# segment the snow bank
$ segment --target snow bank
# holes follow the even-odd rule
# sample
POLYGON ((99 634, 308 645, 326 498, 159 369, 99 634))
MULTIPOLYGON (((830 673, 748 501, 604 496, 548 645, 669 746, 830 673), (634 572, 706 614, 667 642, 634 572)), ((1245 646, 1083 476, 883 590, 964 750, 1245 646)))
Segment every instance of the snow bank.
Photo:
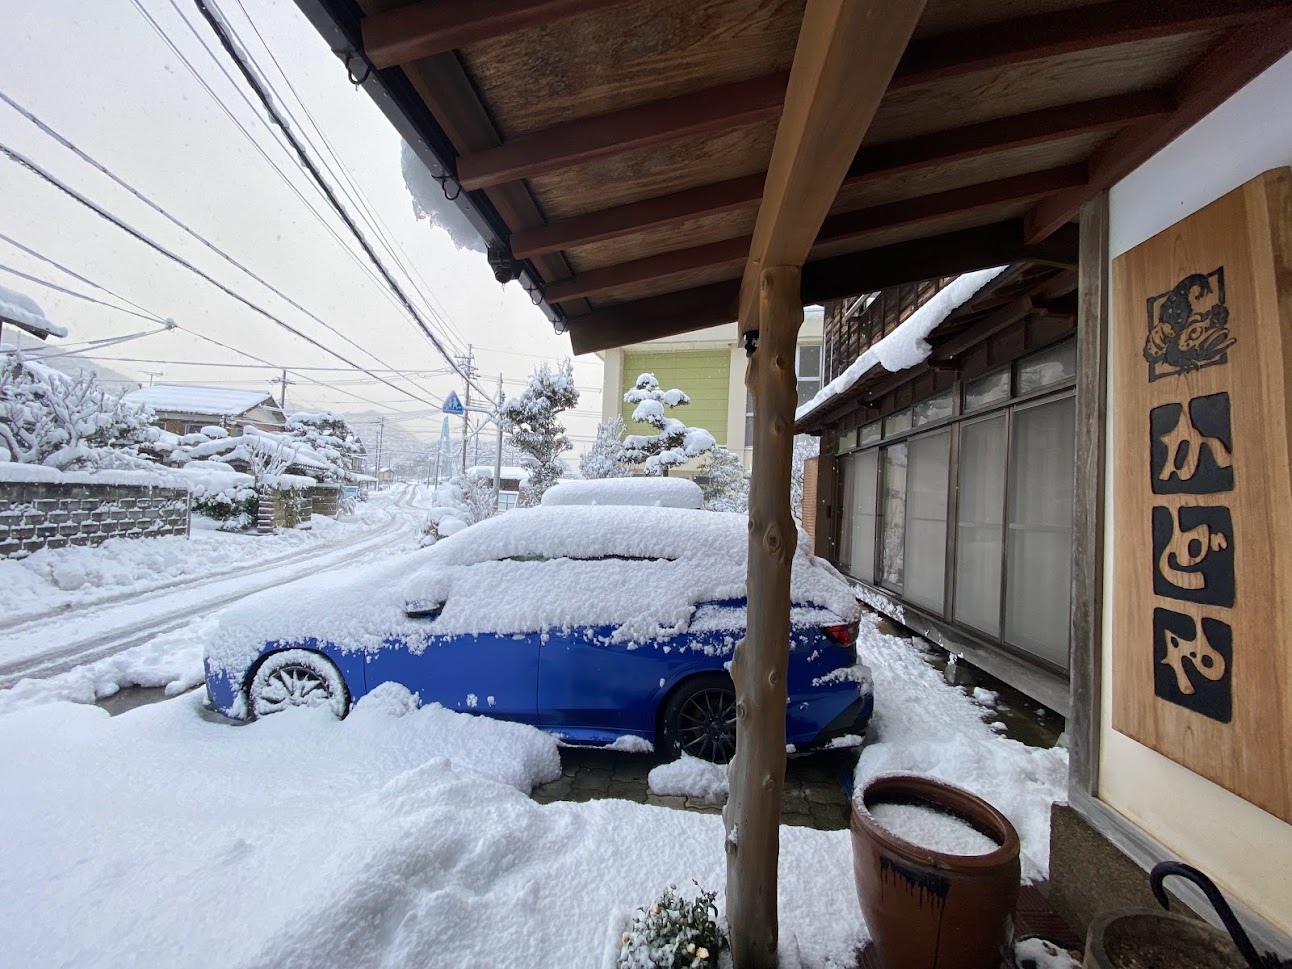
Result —
POLYGON ((795 421, 801 421, 831 399, 846 392, 877 366, 894 373, 912 367, 926 359, 932 350, 926 339, 951 313, 969 300, 988 283, 1006 270, 1006 265, 960 275, 921 306, 892 332, 868 348, 841 374, 825 386, 812 399, 796 408, 795 421))
POLYGON ((33 299, 6 287, 0 285, 0 318, 10 322, 32 334, 43 338, 47 336, 65 337, 69 334, 66 328, 49 320, 39 305, 33 299))
MULTIPOLYGON (((521 792, 560 771, 553 739, 531 728, 385 699, 339 723, 322 711, 296 710, 239 728, 205 719, 196 694, 110 718, 97 708, 57 704, 7 716, 0 731, 0 816, 8 841, 0 860, 0 894, 8 901, 0 948, 13 965, 262 966, 364 969, 397 966, 612 967, 629 914, 671 882, 723 886, 726 866, 722 818, 617 800, 537 805, 521 792)), ((849 966, 865 935, 854 891, 848 833, 783 827, 779 893, 782 964, 821 969, 849 966)))
POLYGON ((950 782, 985 798, 1010 819, 1020 835, 1023 878, 1030 883, 1048 876, 1050 804, 1067 798, 1067 751, 1034 748, 996 734, 983 720, 984 708, 959 689, 948 687, 940 673, 921 658, 917 641, 879 633, 876 616, 868 614, 861 620, 858 653, 872 668, 877 702, 856 771, 855 782, 858 792, 870 778, 887 773, 916 773, 950 782))
MULTIPOLYGON (((360 575, 334 573, 295 584, 289 593, 260 594, 224 611, 206 656, 217 669, 240 671, 267 641, 302 642, 313 637, 346 651, 382 649, 387 638, 402 638, 416 651, 428 635, 523 634, 583 626, 612 626, 614 642, 644 643, 672 636, 686 627, 699 602, 744 598, 746 585, 747 520, 745 515, 680 509, 570 506, 520 509, 485 520, 426 549, 393 559, 360 575), (445 604, 435 620, 407 618, 403 609, 408 601, 445 604)), ((843 620, 855 619, 860 610, 846 583, 798 546, 793 561, 790 592, 795 602, 816 604, 843 620)))
POLYGON ((155 469, 102 469, 87 471, 63 471, 51 466, 5 461, 0 461, 0 482, 47 483, 74 485, 100 485, 162 487, 187 489, 188 483, 185 478, 173 471, 159 467, 155 469))
POLYGON ((694 482, 683 478, 637 478, 627 477, 589 480, 576 480, 560 481, 543 495, 541 503, 546 506, 585 505, 655 506, 671 508, 700 509, 703 499, 702 491, 694 482))
POLYGON ((648 776, 648 785, 651 792, 660 796, 681 796, 713 801, 725 800, 729 793, 727 767, 684 754, 679 760, 652 768, 648 776))

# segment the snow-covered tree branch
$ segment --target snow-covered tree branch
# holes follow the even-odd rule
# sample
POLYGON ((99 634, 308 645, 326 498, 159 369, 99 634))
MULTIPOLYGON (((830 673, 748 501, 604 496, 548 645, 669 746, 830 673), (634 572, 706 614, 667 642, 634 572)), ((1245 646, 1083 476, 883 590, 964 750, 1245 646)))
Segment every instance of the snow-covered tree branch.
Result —
POLYGON ((622 439, 626 430, 626 425, 622 418, 616 415, 609 420, 598 422, 594 443, 580 458, 580 471, 585 479, 595 479, 625 477, 631 473, 623 466, 621 458, 623 451, 622 439))
POLYGON ((557 418, 560 413, 575 406, 580 398, 575 385, 571 360, 565 359, 555 371, 546 362, 535 371, 528 386, 522 394, 507 401, 501 409, 501 417, 515 447, 524 454, 523 465, 530 470, 530 478, 520 489, 519 504, 526 507, 537 505, 543 495, 565 472, 566 466, 559 456, 572 447, 564 426, 557 418))

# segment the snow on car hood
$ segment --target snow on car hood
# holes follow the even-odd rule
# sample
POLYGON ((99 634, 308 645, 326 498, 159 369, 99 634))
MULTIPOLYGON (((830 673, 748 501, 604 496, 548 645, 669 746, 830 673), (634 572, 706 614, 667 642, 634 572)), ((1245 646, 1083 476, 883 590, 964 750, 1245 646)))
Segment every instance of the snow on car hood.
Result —
MULTIPOLYGON (((569 506, 515 510, 491 518, 426 548, 357 574, 338 571, 255 596, 223 612, 206 652, 213 668, 235 671, 246 667, 267 640, 295 644, 314 637, 345 650, 377 650, 387 638, 404 638, 414 650, 425 635, 526 634, 582 626, 612 626, 615 642, 645 642, 685 631, 698 603, 745 596, 747 520, 743 514, 649 507, 569 506), (404 605, 411 602, 426 608, 444 604, 437 618, 409 618, 404 605)), ((801 544, 795 550, 791 581, 791 601, 820 607, 848 622, 858 617, 860 608, 847 583, 822 560, 812 558, 801 544)))

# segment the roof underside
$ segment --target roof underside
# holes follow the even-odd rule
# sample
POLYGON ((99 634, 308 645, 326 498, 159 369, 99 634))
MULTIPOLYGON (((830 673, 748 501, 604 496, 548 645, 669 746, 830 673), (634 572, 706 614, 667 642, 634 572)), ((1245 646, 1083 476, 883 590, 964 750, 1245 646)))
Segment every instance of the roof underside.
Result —
MULTIPOLYGON (((481 0, 474 4, 424 0, 297 0, 316 20, 321 9, 374 65, 397 105, 397 125, 414 128, 466 190, 465 197, 542 286, 551 314, 569 326, 576 352, 587 352, 733 320, 805 10, 797 0, 481 0)), ((1075 263, 1074 217, 1081 208, 1292 47, 1292 15, 1286 0, 1112 0, 928 0, 809 254, 801 282, 804 303, 992 265, 1030 260, 1057 266, 1075 263)))

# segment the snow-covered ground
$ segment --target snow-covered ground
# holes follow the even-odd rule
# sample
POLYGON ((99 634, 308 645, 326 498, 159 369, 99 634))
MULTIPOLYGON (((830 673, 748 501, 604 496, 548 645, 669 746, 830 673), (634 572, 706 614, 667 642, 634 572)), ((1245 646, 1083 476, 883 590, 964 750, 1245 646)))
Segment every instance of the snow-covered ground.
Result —
POLYGON ((98 546, 75 546, 42 550, 22 559, 0 559, 0 631, 21 622, 118 599, 271 562, 280 561, 360 535, 390 520, 388 506, 398 492, 385 492, 362 504, 356 514, 336 520, 321 515, 313 519, 309 528, 286 529, 272 536, 217 531, 211 520, 193 515, 191 536, 167 536, 143 539, 112 539, 98 546))
MULTIPOLYGON (((110 718, 100 709, 35 695, 0 709, 0 817, 8 847, 0 855, 0 949, 14 965, 306 967, 428 966, 613 967, 626 918, 671 883, 717 889, 721 908, 726 866, 722 818, 617 800, 539 805, 526 794, 560 773, 557 740, 537 730, 433 707, 418 710, 405 690, 390 684, 374 692, 342 723, 321 710, 292 711, 241 727, 218 721, 204 711, 198 691, 110 718)), ((918 643, 887 635, 863 618, 860 654, 875 670, 877 713, 857 770, 859 782, 885 771, 917 770, 970 787, 1001 808, 1019 829, 1029 879, 1045 873, 1049 801, 1062 796, 1066 753, 1029 748, 1000 736, 984 720, 992 711, 944 681, 920 656, 918 643)), ((783 966, 850 967, 866 935, 854 892, 849 834, 783 826, 779 885, 783 966)), ((201 625, 148 645, 158 681, 169 675, 199 676, 193 644, 204 635, 201 625)), ((691 771, 681 768, 665 779, 685 786, 691 771)))

